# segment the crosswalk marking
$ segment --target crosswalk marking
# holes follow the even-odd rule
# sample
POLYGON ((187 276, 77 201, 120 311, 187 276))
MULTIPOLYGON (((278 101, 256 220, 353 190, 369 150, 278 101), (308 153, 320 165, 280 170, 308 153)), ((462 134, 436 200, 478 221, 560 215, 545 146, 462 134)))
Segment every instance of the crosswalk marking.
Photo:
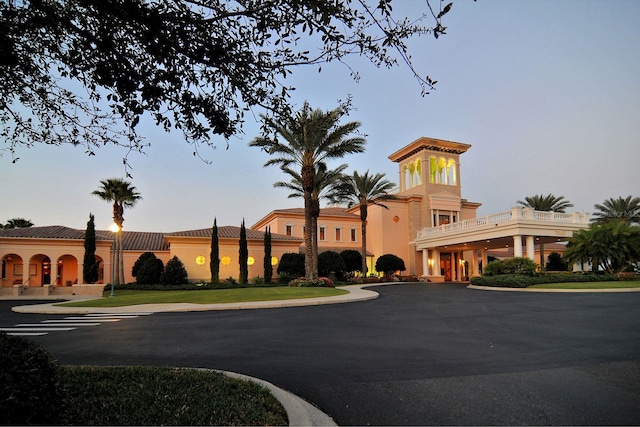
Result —
POLYGON ((7 333, 8 335, 21 336, 39 336, 48 334, 49 332, 62 331, 71 331, 83 326, 98 326, 104 323, 109 323, 118 322, 124 319, 134 319, 140 316, 146 316, 154 313, 120 313, 116 314, 100 313, 90 314, 82 316, 70 316, 63 319, 52 319, 44 320, 39 323, 25 323, 17 324, 12 327, 1 327, 0 331, 7 333))

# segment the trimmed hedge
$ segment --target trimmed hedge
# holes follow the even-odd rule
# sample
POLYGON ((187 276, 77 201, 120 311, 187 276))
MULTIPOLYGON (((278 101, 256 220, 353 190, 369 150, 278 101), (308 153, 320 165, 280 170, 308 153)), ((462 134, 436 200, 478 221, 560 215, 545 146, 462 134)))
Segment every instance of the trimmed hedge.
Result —
POLYGON ((540 274, 532 276, 513 274, 506 274, 494 276, 487 276, 471 278, 471 284, 478 286, 522 288, 538 284, 553 283, 576 282, 588 282, 611 281, 615 281, 619 280, 617 276, 612 274, 608 274, 558 273, 553 273, 549 274, 540 274))

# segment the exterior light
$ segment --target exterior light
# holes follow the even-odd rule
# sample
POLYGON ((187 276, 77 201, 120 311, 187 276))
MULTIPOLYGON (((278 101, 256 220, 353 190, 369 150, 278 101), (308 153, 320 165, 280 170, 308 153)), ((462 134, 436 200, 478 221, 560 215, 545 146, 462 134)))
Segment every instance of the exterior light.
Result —
POLYGON ((229 265, 231 262, 231 258, 228 256, 223 256, 221 259, 222 266, 223 265, 229 265))
POLYGON ((250 255, 247 259, 247 265, 251 266, 252 265, 255 263, 255 258, 251 256, 250 255))
POLYGON ((206 261, 206 258, 203 256, 201 255, 196 257, 195 261, 197 265, 204 265, 206 261))
POLYGON ((118 233, 120 231, 120 227, 117 224, 113 223, 109 228, 111 232, 116 233, 118 233))
POLYGON ((274 256, 272 257, 271 258, 271 265, 274 266, 278 264, 278 259, 274 256))

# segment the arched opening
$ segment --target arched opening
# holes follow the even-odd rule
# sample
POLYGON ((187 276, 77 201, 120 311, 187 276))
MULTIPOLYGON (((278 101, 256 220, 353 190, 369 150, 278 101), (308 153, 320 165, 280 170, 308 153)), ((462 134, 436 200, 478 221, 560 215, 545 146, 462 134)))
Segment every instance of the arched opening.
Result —
POLYGON ((421 185, 422 183, 422 171, 421 160, 419 159, 415 161, 414 181, 415 185, 421 185))
POLYGON ((41 254, 37 254, 32 256, 29 263, 29 286, 32 287, 42 287, 40 286, 51 284, 51 260, 47 255, 41 254))
POLYGON ((448 184, 451 185, 456 185, 457 183, 456 168, 455 160, 451 159, 449 159, 447 163, 447 176, 448 184))
POLYGON ((95 258, 97 266, 98 272, 98 279, 96 283, 105 283, 104 280, 104 261, 100 256, 96 255, 95 258))
POLYGON ((78 283, 78 261, 74 256, 70 255, 63 255, 57 259, 57 277, 55 283, 58 286, 70 286, 78 283))
POLYGON ((14 253, 6 254, 2 259, 2 286, 11 286, 23 283, 23 262, 22 258, 18 255, 14 253))

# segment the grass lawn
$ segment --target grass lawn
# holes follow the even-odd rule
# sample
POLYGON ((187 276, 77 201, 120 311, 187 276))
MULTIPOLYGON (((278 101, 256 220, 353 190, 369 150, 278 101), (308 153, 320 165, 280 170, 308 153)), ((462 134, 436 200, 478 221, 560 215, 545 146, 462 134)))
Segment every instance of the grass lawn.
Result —
POLYGON ((180 303, 209 304, 246 302, 255 301, 266 301, 334 296, 346 294, 346 291, 333 288, 315 287, 268 287, 208 290, 151 291, 127 290, 118 290, 113 298, 108 297, 110 292, 105 292, 102 298, 93 300, 64 303, 58 305, 72 307, 112 307, 145 304, 180 303))
POLYGON ((287 415, 279 401, 265 388, 255 383, 236 380, 215 372, 183 369, 146 367, 63 367, 63 376, 66 388, 66 410, 61 424, 72 425, 288 425, 287 415))
POLYGON ((557 283, 541 284, 529 286, 529 288, 540 289, 604 289, 627 288, 640 288, 640 281, 608 281, 606 282, 575 282, 557 283))

